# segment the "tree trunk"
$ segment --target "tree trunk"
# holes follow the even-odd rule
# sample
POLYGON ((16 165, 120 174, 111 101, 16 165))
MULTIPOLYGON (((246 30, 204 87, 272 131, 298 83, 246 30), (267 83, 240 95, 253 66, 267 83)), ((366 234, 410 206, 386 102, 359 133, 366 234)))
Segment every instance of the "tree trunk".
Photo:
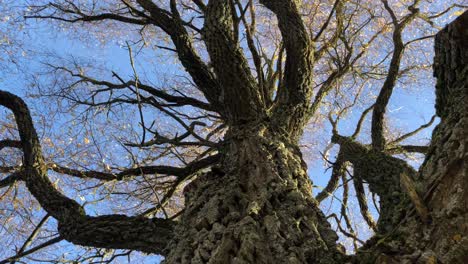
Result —
POLYGON ((468 263, 468 190, 465 185, 468 181, 467 153, 468 139, 467 81, 468 77, 468 11, 437 35, 436 42, 435 75, 438 79, 436 90, 437 96, 437 114, 442 120, 434 132, 430 150, 416 180, 423 202, 430 212, 430 221, 423 221, 411 203, 404 211, 392 230, 381 230, 352 258, 345 257, 336 243, 337 237, 311 195, 311 184, 299 148, 288 140, 277 136, 264 126, 252 128, 233 128, 226 136, 222 165, 201 175, 185 188, 186 208, 175 231, 175 237, 168 247, 170 251, 165 263, 344 263, 348 261, 356 263, 468 263))
POLYGON ((434 74, 437 78, 436 93, 436 113, 442 120, 433 133, 432 141, 424 163, 419 172, 419 185, 423 192, 422 198, 430 213, 431 221, 425 223, 416 215, 413 208, 408 208, 405 217, 393 231, 385 236, 376 236, 358 255, 359 263, 468 263, 468 154, 468 85, 468 11, 436 35, 434 74))
MULTIPOLYGON (((57 220, 60 238, 81 246, 134 250, 166 255, 165 263, 464 263, 468 263, 468 103, 468 11, 436 36, 435 76, 438 80, 436 88, 436 110, 441 122, 436 129, 425 161, 419 172, 389 154, 383 131, 385 112, 400 71, 399 67, 404 50, 403 28, 420 15, 416 1, 408 7, 409 14, 398 20, 387 1, 381 0, 392 18, 394 49, 387 78, 373 107, 372 128, 372 148, 355 142, 354 137, 333 136, 332 141, 340 145, 340 163, 349 162, 353 167, 353 179, 358 193, 364 194, 363 181, 369 183, 369 189, 380 197, 380 217, 375 229, 377 233, 353 256, 346 256, 337 241, 337 237, 312 195, 312 185, 297 142, 302 135, 304 127, 335 83, 348 73, 363 53, 353 56, 353 43, 347 43, 343 18, 347 16, 342 1, 337 0, 328 19, 316 36, 312 37, 302 18, 301 0, 259 0, 261 4, 275 15, 281 36, 281 52, 285 52, 284 70, 279 70, 278 89, 270 91, 264 86, 262 62, 256 50, 248 43, 257 71, 257 81, 239 39, 239 18, 233 1, 194 1, 200 9, 204 22, 202 30, 183 20, 177 9, 177 1, 170 1, 170 11, 159 7, 155 0, 137 0, 138 8, 128 3, 128 18, 125 11, 117 13, 87 14, 71 3, 73 10, 60 4, 50 4, 36 8, 39 15, 30 17, 55 19, 73 22, 97 21, 108 19, 138 25, 153 25, 165 32, 171 39, 179 59, 197 87, 205 95, 208 104, 191 97, 173 95, 152 87, 141 88, 154 97, 143 97, 145 102, 170 115, 187 129, 187 137, 163 138, 162 143, 172 146, 184 145, 178 139, 194 136, 204 145, 216 148, 219 154, 192 163, 184 168, 151 165, 152 173, 177 176, 177 183, 184 181, 188 176, 221 160, 218 165, 199 175, 185 188, 185 208, 178 220, 119 215, 89 216, 81 205, 61 193, 48 178, 49 168, 42 154, 39 138, 34 128, 29 110, 23 100, 6 91, 0 91, 0 105, 8 107, 14 114, 21 140, 20 145, 3 139, 4 146, 23 148, 23 167, 0 182, 4 186, 21 180, 47 213, 57 220), (188 126, 182 123, 190 117, 181 114, 172 116, 165 108, 186 105, 217 112, 229 130, 220 146, 193 133, 197 120, 188 126), (316 92, 313 70, 321 53, 338 45, 339 38, 349 54, 344 61, 337 60, 337 67, 316 92), (334 12, 336 17, 336 36, 321 45, 319 37, 329 25, 334 12), (192 33, 199 35, 206 46, 210 66, 197 54, 192 33), (45 16, 41 14, 50 10, 56 10, 45 16), (313 47, 317 39, 320 49, 313 47), (159 98, 167 102, 159 104, 159 98)), ((111 95, 114 89, 136 89, 138 105, 141 109, 138 80, 117 84, 95 80, 60 67, 79 80, 74 84, 85 83, 106 87, 111 95)), ((84 173, 73 169, 57 169, 78 174, 82 177, 94 174, 97 179, 120 180, 122 175, 145 174, 143 168, 134 168, 117 174, 89 171, 84 173)), ((246 22, 244 23, 249 43, 253 41, 246 22)), ((283 62, 279 55, 278 68, 282 68, 283 62)), ((93 104, 80 101, 76 103, 97 106, 93 104)), ((361 195, 361 205, 366 202, 361 195)), ((155 131, 156 142, 160 138, 155 131)))
POLYGON ((251 129, 232 129, 226 137, 229 143, 225 147, 224 159, 221 166, 200 176, 185 188, 186 208, 176 229, 174 242, 169 245, 170 253, 166 259, 167 263, 340 263, 341 254, 336 247, 337 234, 333 231, 311 195, 312 186, 307 173, 307 169, 298 147, 272 135, 264 127, 251 129))

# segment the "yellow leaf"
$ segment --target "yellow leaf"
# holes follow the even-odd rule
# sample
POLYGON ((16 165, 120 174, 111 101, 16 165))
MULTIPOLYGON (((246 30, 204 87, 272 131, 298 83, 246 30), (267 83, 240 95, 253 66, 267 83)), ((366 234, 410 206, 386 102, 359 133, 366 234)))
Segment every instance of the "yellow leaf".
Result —
POLYGON ((91 143, 90 142, 90 141, 86 136, 84 139, 84 143, 87 144, 91 143))
POLYGON ((465 12, 462 10, 457 10, 459 11, 455 11, 452 15, 452 17, 455 16, 459 16, 465 12))

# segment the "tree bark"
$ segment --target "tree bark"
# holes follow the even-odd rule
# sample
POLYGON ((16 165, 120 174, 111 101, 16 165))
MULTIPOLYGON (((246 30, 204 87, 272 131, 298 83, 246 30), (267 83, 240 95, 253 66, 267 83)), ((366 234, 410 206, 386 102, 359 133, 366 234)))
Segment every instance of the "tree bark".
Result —
MULTIPOLYGON (((81 205, 59 192, 49 180, 39 141, 25 102, 9 93, 0 91, 0 104, 14 111, 22 146, 12 141, 0 141, 0 147, 22 147, 24 154, 24 165, 22 170, 0 181, 0 187, 21 179, 47 213, 57 220, 60 238, 84 246, 134 250, 166 255, 165 263, 444 263, 468 263, 468 190, 465 185, 468 181, 467 151, 468 145, 468 88, 468 11, 437 35, 435 66, 437 104, 437 114, 441 119, 428 149, 406 147, 428 153, 419 173, 399 159, 385 152, 385 139, 382 131, 384 115, 399 68, 393 67, 374 108, 372 148, 358 143, 352 137, 333 136, 333 142, 340 144, 340 161, 353 163, 355 182, 360 190, 364 179, 369 185, 369 189, 380 196, 381 214, 376 227, 377 234, 353 256, 346 257, 337 242, 338 238, 312 196, 312 184, 297 143, 314 107, 311 103, 314 56, 313 43, 302 20, 296 0, 282 1, 265 0, 259 1, 277 17, 286 54, 285 71, 273 105, 268 109, 248 65, 232 32, 232 8, 226 1, 214 0, 202 8, 206 19, 202 35, 206 43, 213 71, 198 57, 173 1, 170 15, 150 0, 137 0, 146 13, 145 20, 129 20, 138 25, 147 20, 164 31, 171 37, 181 62, 209 102, 209 108, 205 103, 167 94, 157 90, 152 94, 166 100, 216 110, 230 128, 218 150, 219 154, 190 164, 185 168, 176 169, 164 166, 151 167, 154 172, 169 172, 182 179, 214 163, 219 164, 200 175, 185 188, 185 208, 178 221, 122 215, 88 216, 81 205)), ((396 46, 392 64, 399 65, 402 51, 401 26, 416 16, 417 8, 400 23, 394 16, 396 46)), ((102 173, 88 172, 96 178, 109 180, 135 174, 136 168, 116 176, 102 173)), ((103 20, 104 16, 82 16, 81 21, 103 20)), ((83 175, 80 171, 57 168, 62 172, 83 175)), ((123 20, 122 16, 111 16, 116 20, 123 20)), ((100 84, 90 78, 89 83, 100 84)), ((362 196, 360 204, 366 204, 362 196)))
POLYGON ((342 255, 336 247, 337 236, 311 196, 312 186, 307 173, 307 169, 298 147, 269 133, 267 127, 261 126, 252 129, 232 130, 227 135, 228 140, 222 165, 199 177, 188 185, 185 190, 186 200, 185 210, 175 231, 175 238, 169 246, 170 252, 166 259, 166 263, 341 263, 342 255))
POLYGON ((437 35, 436 42, 435 75, 438 79, 436 90, 437 96, 437 113, 441 121, 434 133, 425 162, 418 173, 405 163, 386 154, 374 151, 347 138, 337 135, 333 138, 349 156, 360 176, 370 184, 370 188, 381 196, 381 212, 376 235, 361 248, 354 257, 345 257, 336 243, 337 238, 311 195, 311 183, 307 175, 306 168, 297 145, 283 137, 273 135, 267 125, 245 128, 233 128, 226 136, 226 145, 222 153, 222 165, 200 176, 186 187, 186 208, 174 233, 166 263, 344 263, 348 262, 361 263, 466 263, 468 259, 468 217, 467 210, 468 192, 464 183, 468 182, 467 151, 468 112, 467 108, 468 52, 466 45, 468 38, 468 14, 467 12, 437 35))
POLYGON ((422 199, 428 209, 431 221, 427 222, 422 221, 413 208, 407 208, 405 217, 394 230, 384 236, 378 235, 367 244, 360 252, 357 258, 359 263, 468 263, 468 189, 466 185, 468 181, 468 104, 468 44, 468 12, 466 12, 436 35, 434 73, 437 78, 436 93, 436 113, 442 120, 434 131, 431 144, 424 163, 419 172, 419 181, 417 185, 423 190, 422 199))

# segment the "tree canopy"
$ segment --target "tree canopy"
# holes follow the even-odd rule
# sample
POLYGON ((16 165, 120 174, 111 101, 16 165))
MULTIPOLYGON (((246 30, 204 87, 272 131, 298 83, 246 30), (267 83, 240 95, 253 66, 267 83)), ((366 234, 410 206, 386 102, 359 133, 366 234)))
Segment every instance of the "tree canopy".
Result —
POLYGON ((44 1, 0 2, 3 23, 0 27, 1 74, 0 105, 4 106, 0 123, 0 244, 5 245, 0 251, 0 263, 16 262, 119 262, 131 257, 154 261, 154 255, 144 256, 138 252, 166 255, 177 225, 184 214, 188 215, 185 204, 196 179, 208 174, 224 175, 234 153, 242 155, 241 146, 247 149, 255 144, 232 146, 233 142, 249 137, 253 133, 272 136, 275 148, 284 143, 290 152, 276 152, 285 160, 302 152, 300 160, 293 158, 285 166, 309 167, 308 174, 314 190, 309 202, 322 208, 317 219, 323 214, 349 253, 368 243, 367 239, 375 233, 385 234, 394 229, 406 212, 401 209, 411 203, 421 221, 429 221, 428 210, 422 198, 418 178, 418 168, 429 150, 429 134, 436 122, 434 105, 433 54, 435 34, 468 7, 461 1, 399 0, 364 1, 336 0, 313 1, 193 0, 116 0, 94 1, 66 0, 44 1))

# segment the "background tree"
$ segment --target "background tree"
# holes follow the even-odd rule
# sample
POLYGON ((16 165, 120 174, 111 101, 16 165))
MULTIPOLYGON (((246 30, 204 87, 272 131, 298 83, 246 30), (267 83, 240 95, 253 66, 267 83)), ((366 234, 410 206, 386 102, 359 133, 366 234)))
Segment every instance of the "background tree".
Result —
MULTIPOLYGON (((23 100, 8 92, 1 92, 0 103, 13 112, 17 127, 5 122, 1 149, 10 155, 3 161, 1 186, 6 189, 2 201, 22 202, 28 220, 38 216, 31 209, 36 200, 46 213, 8 262, 63 240, 85 247, 130 250, 164 255, 168 263, 191 262, 299 262, 342 263, 346 261, 429 261, 435 257, 448 262, 465 258, 463 246, 443 255, 444 245, 430 245, 416 239, 405 244, 400 236, 420 225, 421 232, 443 226, 457 243, 462 244, 466 231, 449 228, 449 223, 462 223, 466 208, 458 208, 449 220, 435 217, 427 192, 434 193, 433 175, 421 176, 408 160, 410 153, 434 153, 427 160, 438 158, 437 150, 405 141, 433 123, 434 119, 411 132, 398 134, 386 109, 397 85, 422 82, 431 65, 431 58, 425 57, 431 39, 445 18, 464 7, 456 2, 431 5, 423 1, 381 2, 334 1, 329 3, 299 1, 142 1, 54 1, 29 5, 26 17, 57 21, 81 38, 97 37, 106 41, 117 33, 128 53, 129 68, 125 74, 76 58, 64 59, 49 55, 42 66, 50 73, 34 80, 39 95, 59 103, 57 109, 72 113, 59 121, 71 130, 51 129, 50 136, 43 138, 43 150, 28 109, 23 100), (327 126, 326 119, 330 121, 331 141, 324 145, 324 158, 336 154, 329 183, 314 199, 305 161, 299 148, 310 139, 306 129, 327 126), (350 185, 354 187, 360 211, 364 220, 376 233, 370 241, 358 234, 349 213, 350 185), (169 66, 177 74, 161 79, 136 60, 155 55, 157 61, 175 57, 180 64, 169 66), (342 191, 341 204, 336 213, 325 216, 318 205, 337 190, 342 191), (347 257, 337 242, 336 228, 357 246, 365 244, 355 257, 347 257), (58 234, 50 239, 35 239, 50 217, 57 221, 58 234), (354 114, 358 120, 350 136, 343 136, 343 118, 354 114), (377 223, 370 214, 366 191, 379 196, 374 206, 380 214, 377 223), (369 126, 370 139, 359 132, 369 126), (17 181, 24 181, 28 191, 16 185, 17 181), (54 133, 61 134, 62 140, 52 138, 54 133), (20 140, 13 140, 18 129, 20 140), (335 220, 333 229, 327 218, 335 220), (331 147, 331 143, 339 145, 339 150, 331 147), (365 118, 372 112, 371 123, 365 118)), ((451 110, 444 108, 448 101, 465 97, 457 89, 466 77, 439 69, 439 77, 456 96, 448 98, 439 91, 438 116, 466 113, 466 109, 451 110)), ((80 262, 100 258, 105 262, 129 255, 129 251, 90 250, 77 257, 80 262)), ((464 32, 445 30, 439 44, 462 37, 464 32)), ((460 50, 460 62, 452 64, 463 72, 463 45, 455 41, 455 50, 460 50)), ((450 133, 454 127, 442 121, 443 133, 450 133)), ((453 139, 460 144, 453 151, 458 151, 463 134, 453 139)), ((461 17, 453 28, 465 23, 461 17)), ((32 229, 30 225, 12 234, 32 229)), ((432 144, 445 144, 436 140, 432 144)))

